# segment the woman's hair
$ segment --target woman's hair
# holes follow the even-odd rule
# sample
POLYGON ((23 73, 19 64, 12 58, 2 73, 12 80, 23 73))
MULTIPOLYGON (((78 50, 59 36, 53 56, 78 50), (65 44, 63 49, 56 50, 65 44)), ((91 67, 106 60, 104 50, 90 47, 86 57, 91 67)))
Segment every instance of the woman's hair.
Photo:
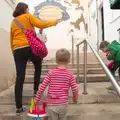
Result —
POLYGON ((16 17, 20 15, 25 14, 26 10, 28 7, 28 5, 24 3, 20 2, 19 2, 16 7, 14 12, 13 13, 13 17, 16 17))

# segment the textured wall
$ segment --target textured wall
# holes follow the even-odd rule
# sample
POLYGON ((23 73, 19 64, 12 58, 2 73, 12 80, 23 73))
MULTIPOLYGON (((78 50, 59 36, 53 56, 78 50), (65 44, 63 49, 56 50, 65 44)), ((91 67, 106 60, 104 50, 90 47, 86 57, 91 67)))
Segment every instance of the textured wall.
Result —
POLYGON ((15 71, 14 67, 14 63, 10 48, 9 41, 9 32, 8 32, 5 30, 1 28, 0 31, 0 38, 1 36, 0 45, 0 91, 1 91, 12 85, 14 83, 15 71))
POLYGON ((0 5, 0 17, 1 15, 0 22, 0 92, 5 89, 12 85, 13 84, 14 84, 15 71, 14 67, 14 63, 10 47, 9 38, 9 36, 10 24, 13 18, 12 15, 13 10, 11 6, 4 0, 0 0, 1 4, 0 5))

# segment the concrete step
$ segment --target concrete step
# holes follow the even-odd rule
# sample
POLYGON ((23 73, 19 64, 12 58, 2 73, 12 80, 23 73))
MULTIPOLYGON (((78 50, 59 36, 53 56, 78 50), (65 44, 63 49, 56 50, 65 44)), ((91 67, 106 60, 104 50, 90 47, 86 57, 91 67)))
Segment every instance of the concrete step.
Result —
MULTIPOLYGON (((109 78, 105 75, 107 74, 87 74, 87 81, 90 82, 105 82, 109 81, 109 78)), ((34 79, 34 76, 32 75, 26 75, 25 82, 25 83, 29 84, 27 83, 33 83, 34 79)), ((84 80, 84 75, 82 74, 80 74, 80 78, 79 82, 83 82, 84 80)), ((43 81, 43 80, 45 76, 46 75, 41 75, 41 81, 43 81)), ((76 75, 74 76, 76 77, 76 75)), ((118 77, 117 78, 118 80, 118 77)), ((76 79, 77 79, 78 78, 76 78, 76 79)))
MULTIPOLYGON (((83 84, 78 84, 79 92, 79 97, 78 104, 92 104, 96 103, 100 104, 105 103, 120 103, 120 99, 115 91, 110 91, 106 89, 110 84, 111 83, 106 82, 104 83, 90 83, 86 86, 88 86, 88 94, 86 95, 81 94, 83 93, 83 84)), ((14 95, 14 86, 11 87, 5 91, 0 94, 0 105, 11 105, 15 104, 14 95)), ((29 84, 25 84, 24 86, 23 95, 23 104, 28 104, 29 106, 32 97, 33 95, 33 85, 29 84)), ((72 96, 72 92, 70 89, 69 96, 69 104, 73 104, 72 96)), ((45 100, 47 95, 48 88, 47 87, 43 94, 42 99, 43 100, 45 100)))
MULTIPOLYGON (((42 68, 44 68, 42 69, 47 68, 51 69, 57 67, 57 64, 55 63, 49 63, 45 64, 43 62, 42 68)), ((101 67, 101 65, 97 63, 88 63, 87 66, 87 68, 97 68, 101 67)), ((74 67, 71 63, 70 65, 69 63, 68 68, 76 68, 77 66, 77 64, 74 64, 74 67)), ((34 67, 33 64, 27 64, 27 68, 33 68, 34 67)), ((85 64, 81 63, 79 64, 80 68, 83 68, 85 66, 83 65, 85 64)))
MULTIPOLYGON (((104 74, 105 73, 103 69, 101 68, 88 68, 87 70, 87 74, 104 74)), ((31 69, 28 68, 26 71, 26 74, 29 75, 33 75, 34 73, 34 69, 33 68, 31 69)), ((47 74, 50 69, 42 69, 42 73, 43 75, 47 74)), ((73 74, 77 74, 77 70, 75 69, 69 69, 73 74)), ((80 74, 83 74, 84 73, 84 69, 80 69, 80 74)))
MULTIPOLYGON (((69 105, 68 107, 67 120, 95 120, 119 120, 120 118, 120 102, 119 104, 115 104, 111 103, 113 104, 90 104, 74 105, 69 105)), ((0 118, 1 118, 0 120, 29 120, 29 117, 27 115, 17 116, 15 114, 15 108, 14 106, 2 105, 0 107, 1 114, 0 118), (7 107, 8 109, 8 110, 6 109, 7 107)), ((48 116, 47 117, 46 115, 45 120, 48 120, 48 116)))

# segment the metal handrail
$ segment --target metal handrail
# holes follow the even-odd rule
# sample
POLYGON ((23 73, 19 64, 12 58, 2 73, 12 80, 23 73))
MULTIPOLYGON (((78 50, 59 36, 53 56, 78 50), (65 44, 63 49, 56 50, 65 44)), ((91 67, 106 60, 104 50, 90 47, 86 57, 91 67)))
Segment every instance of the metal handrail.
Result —
POLYGON ((99 55, 95 49, 89 41, 85 39, 86 40, 84 40, 76 45, 77 49, 77 81, 78 83, 80 79, 79 74, 80 69, 79 66, 79 47, 83 42, 84 44, 84 83, 83 94, 87 94, 87 44, 89 46, 97 59, 101 65, 108 77, 109 77, 112 84, 115 88, 119 96, 120 96, 120 87, 116 80, 107 67, 99 55))

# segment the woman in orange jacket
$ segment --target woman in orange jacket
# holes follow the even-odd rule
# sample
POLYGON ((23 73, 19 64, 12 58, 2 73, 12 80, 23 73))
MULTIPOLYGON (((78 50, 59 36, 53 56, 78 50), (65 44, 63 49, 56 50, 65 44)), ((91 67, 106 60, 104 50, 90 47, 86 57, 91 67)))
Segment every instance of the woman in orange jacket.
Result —
MULTIPOLYGON (((34 95, 38 89, 38 87, 40 82, 41 68, 42 63, 42 59, 38 57, 33 54, 32 53, 29 45, 24 33, 23 32, 14 22, 15 21, 12 21, 10 31, 10 39, 11 47, 14 57, 14 59, 16 67, 16 75, 15 92, 15 99, 16 105, 17 111, 16 109, 16 114, 19 115, 26 111, 26 110, 22 105, 22 96, 23 86, 25 77, 26 65, 29 58, 33 63, 35 68, 34 81, 34 88, 35 92, 34 95)), ((28 5, 24 3, 18 3, 14 12, 13 13, 13 17, 15 17, 24 27, 24 28, 35 31, 34 27, 36 27, 42 29, 52 26, 55 26, 57 23, 57 21, 55 21, 43 22, 38 19, 29 13, 28 5)))

